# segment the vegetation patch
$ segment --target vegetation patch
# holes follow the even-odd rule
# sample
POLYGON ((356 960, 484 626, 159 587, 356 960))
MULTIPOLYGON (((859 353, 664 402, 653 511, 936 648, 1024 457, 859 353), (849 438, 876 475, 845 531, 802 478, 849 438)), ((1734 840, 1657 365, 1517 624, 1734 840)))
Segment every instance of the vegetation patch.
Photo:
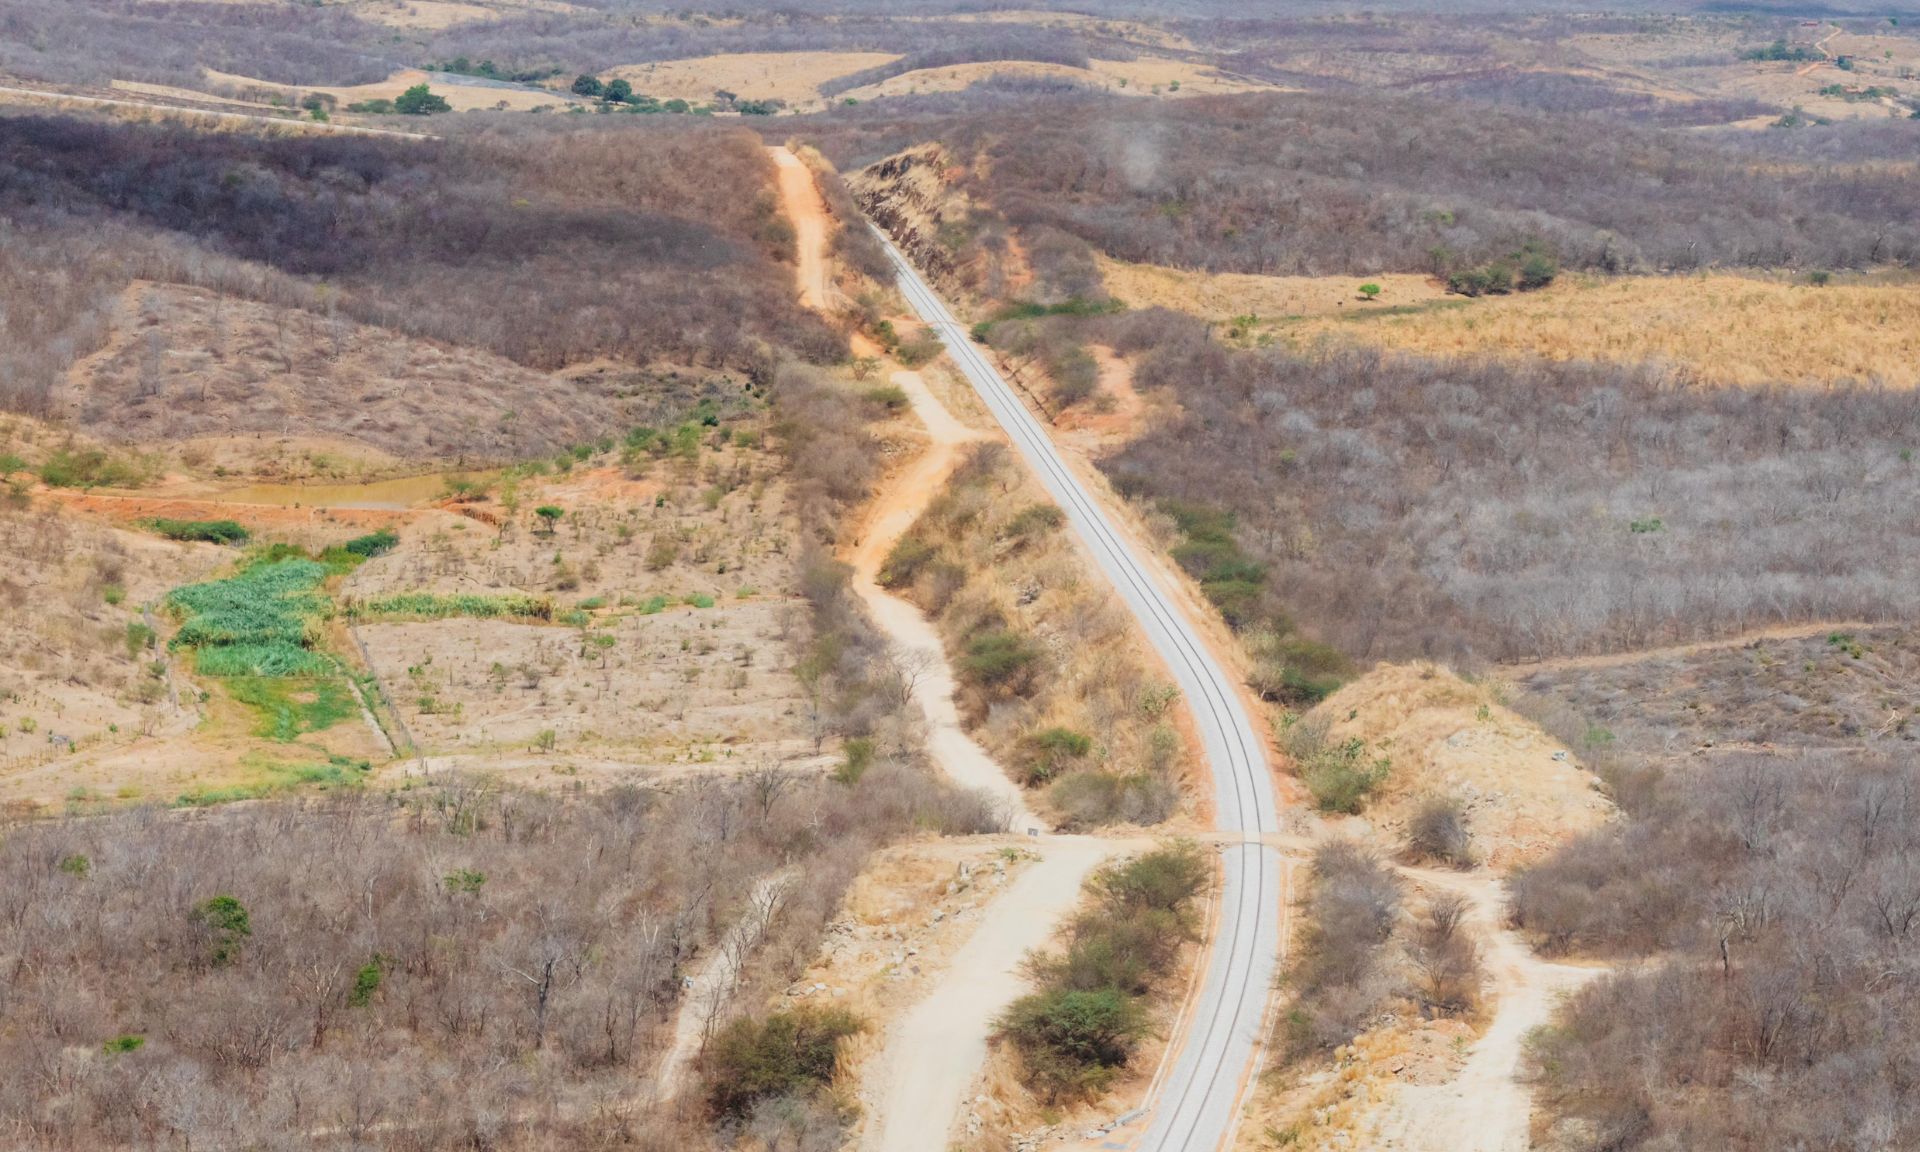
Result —
POLYGON ((360 787, 371 769, 371 762, 335 755, 324 761, 279 762, 251 756, 245 762, 253 775, 243 783, 194 789, 182 793, 176 798, 175 805, 184 808, 201 807, 267 798, 299 790, 333 790, 360 787))
POLYGON ((168 647, 193 651, 201 674, 223 677, 306 677, 327 675, 335 668, 332 660, 316 650, 320 624, 332 607, 320 590, 331 570, 328 565, 304 557, 262 558, 247 565, 234 577, 179 588, 168 594, 166 603, 181 625, 168 647))
POLYGON ((255 733, 279 741, 290 741, 304 734, 323 730, 355 714, 360 706, 348 684, 338 677, 299 677, 233 676, 224 685, 232 698, 255 709, 262 717, 255 733))
POLYGON ((823 1091, 831 1081, 837 1063, 840 1042, 862 1030, 860 1018, 845 1009, 803 1006, 758 1019, 742 1018, 726 1026, 710 1041, 706 1057, 709 1107, 716 1117, 737 1120, 750 1116, 758 1104, 772 1099, 807 1095, 823 1091))
POLYGON ((250 532, 242 525, 230 519, 212 520, 186 520, 162 518, 151 518, 140 521, 141 526, 165 538, 178 541, 205 542, 227 545, 243 544, 250 539, 250 532))
POLYGON ((1100 870, 1089 883, 1093 905, 1073 921, 1065 953, 1032 957, 1027 967, 1039 990, 1016 1001, 998 1020, 997 1029, 1019 1051, 1026 1084, 1050 1106, 1097 1097, 1127 1064, 1149 1028, 1148 997, 1176 964, 1181 948, 1199 929, 1193 901, 1208 885, 1209 867, 1198 846, 1181 842, 1100 870))
POLYGON ((555 618, 554 605, 550 599, 517 594, 444 594, 424 592, 394 594, 350 603, 347 607, 348 616, 357 621, 393 620, 435 620, 462 617, 484 619, 513 619, 551 621, 555 618))

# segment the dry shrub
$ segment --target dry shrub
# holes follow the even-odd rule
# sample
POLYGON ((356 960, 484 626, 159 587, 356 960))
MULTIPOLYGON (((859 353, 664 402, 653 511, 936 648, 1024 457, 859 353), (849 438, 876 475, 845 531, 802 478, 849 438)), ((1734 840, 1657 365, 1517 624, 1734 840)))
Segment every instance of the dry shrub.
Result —
POLYGON ((1401 882, 1385 864, 1354 842, 1336 839, 1315 850, 1307 899, 1307 920, 1297 953, 1283 978, 1295 1001, 1280 1019, 1278 1044, 1286 1059, 1297 1060, 1342 1044, 1360 1031, 1382 1003, 1393 994, 1397 982, 1389 946, 1401 913, 1401 882))
POLYGON ((1457 868, 1470 868, 1474 861, 1464 805, 1457 798, 1449 796, 1433 796, 1422 801, 1408 821, 1406 833, 1406 851, 1413 860, 1438 861, 1457 868))

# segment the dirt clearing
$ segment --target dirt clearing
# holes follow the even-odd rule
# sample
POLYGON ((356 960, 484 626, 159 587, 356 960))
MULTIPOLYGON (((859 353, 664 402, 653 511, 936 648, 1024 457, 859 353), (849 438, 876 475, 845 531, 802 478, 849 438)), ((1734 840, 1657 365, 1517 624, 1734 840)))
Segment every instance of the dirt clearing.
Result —
POLYGON ((818 86, 831 80, 900 59, 896 54, 876 52, 768 52, 729 54, 619 66, 604 74, 606 78, 625 78, 633 85, 635 92, 663 100, 675 98, 705 103, 722 90, 747 100, 783 100, 792 105, 822 100, 818 86))

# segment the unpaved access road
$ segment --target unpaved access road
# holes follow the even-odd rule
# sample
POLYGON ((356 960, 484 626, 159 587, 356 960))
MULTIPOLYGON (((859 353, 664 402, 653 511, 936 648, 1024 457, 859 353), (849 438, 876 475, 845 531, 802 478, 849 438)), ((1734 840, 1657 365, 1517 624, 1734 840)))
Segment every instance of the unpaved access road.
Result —
POLYGON ((1075 908, 1088 874, 1111 857, 1137 844, 1077 836, 1050 836, 1033 842, 1042 859, 1028 866, 1012 886, 989 905, 977 929, 956 954, 935 990, 912 1008, 890 1030, 875 1080, 863 1093, 872 1117, 860 1145, 862 1152, 935 1152, 950 1146, 949 1136, 969 1089, 986 1061, 988 1039, 998 1015, 1030 987, 1020 969, 1025 955, 1048 944, 1060 922, 1075 908))
POLYGON ((1030 810, 1022 790, 964 729, 954 699, 956 679, 935 626, 915 605, 884 590, 877 582, 877 573, 891 549, 920 516, 960 462, 963 447, 984 438, 959 422, 934 398, 917 372, 894 372, 891 382, 903 389, 930 438, 930 446, 876 496, 862 534, 850 558, 853 569, 853 589, 876 623, 893 643, 895 657, 916 674, 912 694, 928 725, 929 752, 940 769, 962 786, 989 793, 1006 816, 1008 829, 1015 832, 1046 831, 1049 825, 1030 810))
POLYGON ((798 266, 798 279, 804 304, 814 310, 828 313, 830 284, 828 275, 827 244, 830 216, 814 182, 813 172, 788 148, 772 148, 768 150, 776 165, 779 190, 787 214, 795 230, 798 266))
POLYGON ((1536 957, 1517 934, 1501 925, 1502 887, 1497 877, 1402 867, 1400 873, 1433 887, 1459 893, 1473 902, 1469 920, 1484 942, 1483 962, 1489 977, 1488 993, 1496 1000, 1494 1017, 1487 1031, 1474 1045, 1459 1073, 1445 1084, 1403 1086, 1375 1121, 1363 1147, 1411 1152, 1529 1152, 1532 1097, 1518 1074, 1526 1035, 1548 1022, 1560 998, 1603 971, 1547 962, 1536 957))
POLYGON ((1172 1070, 1145 1108, 1145 1135, 1133 1148, 1147 1152, 1209 1152, 1228 1144, 1240 1114, 1240 1102, 1259 1053, 1280 950, 1283 897, 1279 855, 1260 839, 1278 832, 1275 792, 1262 741, 1229 673, 1205 646, 1199 630, 1067 465, 1045 432, 993 366, 971 345, 966 330, 888 238, 876 230, 895 268, 899 288, 917 314, 944 342, 955 362, 1060 507, 1102 572, 1110 579, 1174 675, 1191 710, 1213 780, 1216 824, 1231 840, 1222 848, 1223 878, 1216 928, 1203 983, 1172 1070))

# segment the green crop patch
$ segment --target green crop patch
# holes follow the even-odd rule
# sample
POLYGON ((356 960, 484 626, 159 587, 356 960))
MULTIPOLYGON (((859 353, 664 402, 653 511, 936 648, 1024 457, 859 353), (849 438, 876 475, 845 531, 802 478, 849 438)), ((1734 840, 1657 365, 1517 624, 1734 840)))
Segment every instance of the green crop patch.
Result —
POLYGON ((197 670, 209 676, 323 676, 334 672, 334 662, 316 650, 321 621, 330 613, 330 603, 319 590, 330 572, 329 566, 301 556, 285 559, 271 552, 230 578, 177 588, 167 596, 167 606, 182 623, 169 649, 195 651, 197 670))
POLYGON ((433 620, 463 617, 486 619, 514 619, 551 621, 555 615, 552 600, 516 594, 484 595, 413 592, 395 594, 353 603, 348 606, 348 615, 355 620, 433 620))

